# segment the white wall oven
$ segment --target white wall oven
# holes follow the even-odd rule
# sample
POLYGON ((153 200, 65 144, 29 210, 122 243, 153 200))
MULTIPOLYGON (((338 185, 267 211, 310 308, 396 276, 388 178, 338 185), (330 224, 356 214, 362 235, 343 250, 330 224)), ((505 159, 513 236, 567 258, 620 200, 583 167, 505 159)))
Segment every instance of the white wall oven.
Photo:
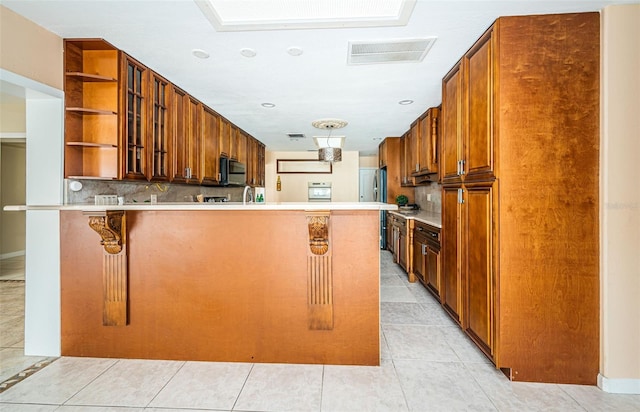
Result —
POLYGON ((308 182, 308 202, 331 202, 331 182, 308 182))

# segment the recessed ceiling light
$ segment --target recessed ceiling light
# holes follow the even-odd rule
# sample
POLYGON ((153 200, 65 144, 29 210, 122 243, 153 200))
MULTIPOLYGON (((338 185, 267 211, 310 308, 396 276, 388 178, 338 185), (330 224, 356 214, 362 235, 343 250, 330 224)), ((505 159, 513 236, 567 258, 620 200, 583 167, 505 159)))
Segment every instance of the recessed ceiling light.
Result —
POLYGON ((409 99, 404 99, 406 100, 402 100, 398 102, 398 104, 403 105, 409 105, 413 103, 414 103, 414 101, 409 99))
POLYGON ((248 48, 244 48, 240 50, 240 54, 245 57, 252 58, 250 57, 255 57, 257 53, 256 52, 254 49, 248 48))
POLYGON ((272 108, 276 106, 275 104, 267 102, 263 103, 262 102, 261 106, 267 108, 272 108))
POLYGON ((303 55, 303 49, 299 47, 289 47, 286 52, 292 56, 300 56, 302 53, 303 55))
POLYGON ((206 59, 210 57, 210 54, 204 50, 200 49, 193 49, 191 54, 198 58, 202 59, 206 59))

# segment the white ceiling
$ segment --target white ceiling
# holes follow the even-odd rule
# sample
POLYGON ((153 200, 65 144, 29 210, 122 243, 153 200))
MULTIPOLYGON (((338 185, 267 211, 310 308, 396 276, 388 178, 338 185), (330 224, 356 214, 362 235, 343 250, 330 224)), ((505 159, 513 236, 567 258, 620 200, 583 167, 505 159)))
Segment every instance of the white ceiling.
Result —
MULTIPOLYGON (((415 119, 428 108, 441 104, 441 78, 498 16, 599 10, 609 4, 638 2, 633 0, 533 1, 441 1, 417 0, 407 25, 390 27, 232 31, 217 32, 194 0, 78 1, 64 0, 30 1, 2 0, 2 5, 9 8, 64 38, 103 38, 170 80, 266 144, 269 150, 314 150, 313 136, 326 136, 328 131, 315 129, 311 124, 316 119, 335 118, 346 120, 349 124, 335 133, 345 137, 343 149, 372 153, 376 151, 380 138, 402 135, 415 119), (387 41, 431 37, 438 38, 422 62, 347 65, 349 41, 387 41), (198 59, 192 55, 192 49, 201 49, 211 54, 209 59, 198 59), (255 50, 256 56, 248 59, 239 53, 244 47, 255 50), (293 142, 286 133, 304 133, 307 137, 293 142), (292 56, 286 50, 292 47, 302 48, 302 55, 292 56), (412 105, 399 105, 399 100, 414 100, 412 105), (273 108, 261 107, 266 102, 276 104, 273 108)), ((269 0, 234 0, 234 3, 245 2, 248 9, 269 0)))

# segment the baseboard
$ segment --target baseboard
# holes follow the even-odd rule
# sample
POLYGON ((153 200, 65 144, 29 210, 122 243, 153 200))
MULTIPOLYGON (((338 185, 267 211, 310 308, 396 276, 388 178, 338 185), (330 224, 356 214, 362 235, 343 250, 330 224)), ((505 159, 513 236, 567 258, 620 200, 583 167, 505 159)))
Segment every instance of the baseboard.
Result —
POLYGON ((3 254, 0 254, 0 260, 2 260, 25 255, 25 250, 21 250, 21 251, 12 252, 3 254))
POLYGON ((640 394, 640 379, 610 379, 598 374, 597 380, 597 384, 600 389, 605 392, 611 393, 622 394, 640 394))

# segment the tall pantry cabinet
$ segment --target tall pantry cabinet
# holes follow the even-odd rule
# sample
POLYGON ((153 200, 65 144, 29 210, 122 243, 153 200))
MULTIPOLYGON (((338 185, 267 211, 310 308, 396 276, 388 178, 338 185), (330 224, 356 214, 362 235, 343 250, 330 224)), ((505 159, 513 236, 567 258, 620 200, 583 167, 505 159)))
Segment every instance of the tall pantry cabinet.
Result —
POLYGON ((445 308, 492 361, 514 380, 586 384, 596 384, 599 363, 598 161, 599 135, 599 13, 507 17, 499 18, 443 79, 441 170, 443 189, 443 222, 442 245, 443 260, 442 301, 445 308))

